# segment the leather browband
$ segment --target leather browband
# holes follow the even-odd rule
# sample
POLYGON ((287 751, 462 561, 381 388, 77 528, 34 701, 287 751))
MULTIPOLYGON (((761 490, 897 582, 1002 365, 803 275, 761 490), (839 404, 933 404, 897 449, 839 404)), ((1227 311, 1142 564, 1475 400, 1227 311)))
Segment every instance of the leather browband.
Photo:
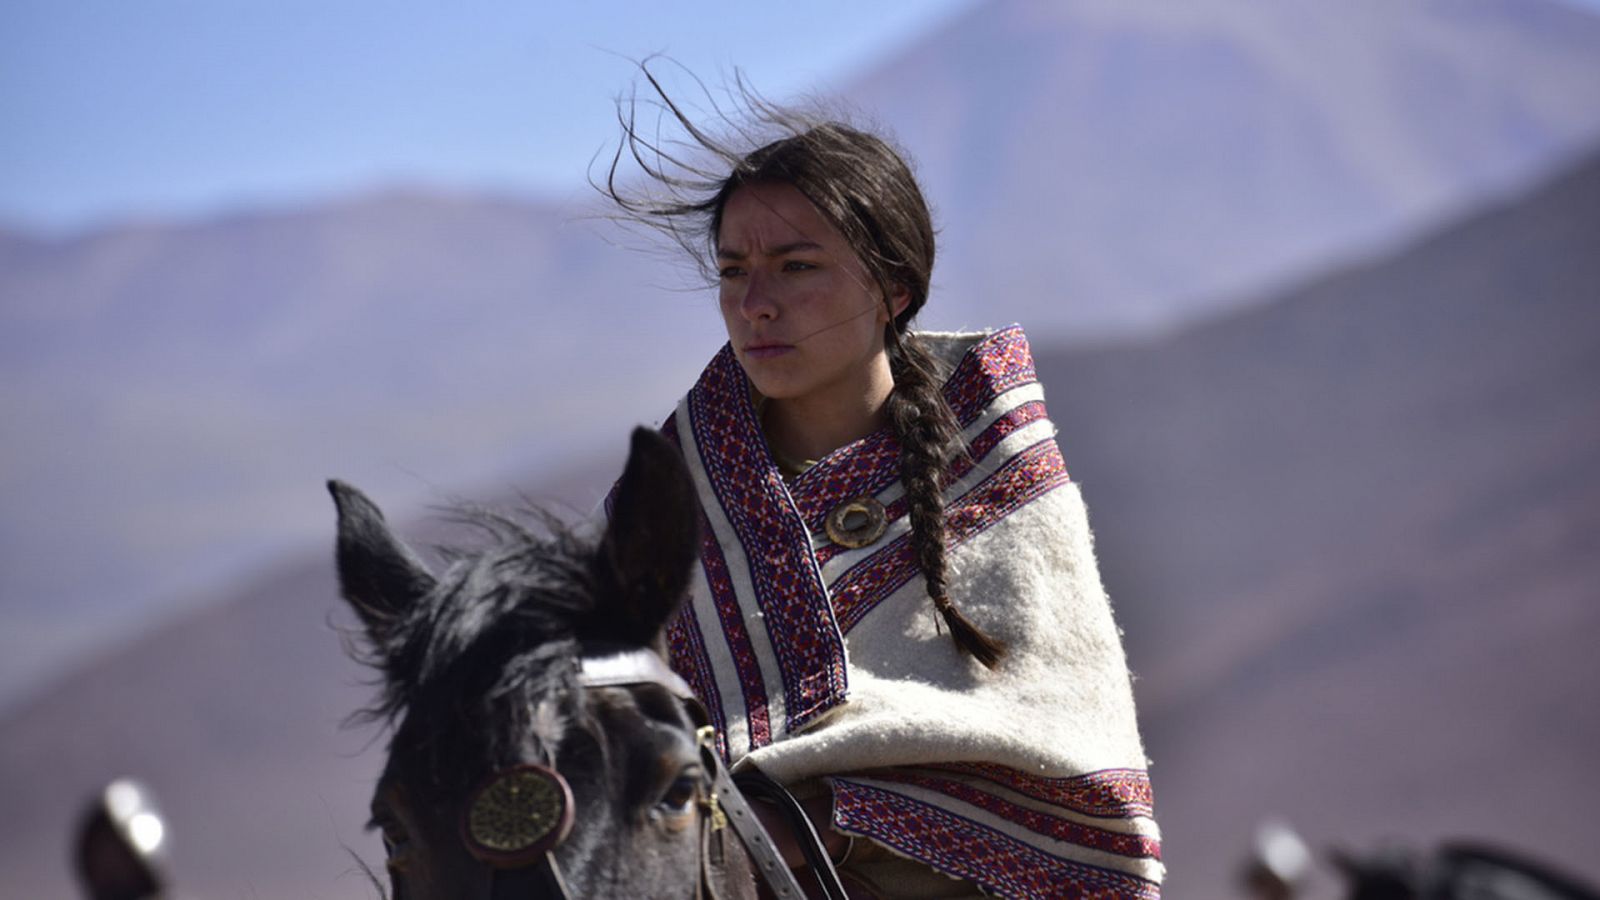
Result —
POLYGON ((694 698, 694 693, 683 679, 667 665, 657 653, 647 648, 637 648, 593 656, 586 655, 581 658, 581 672, 579 680, 584 687, 622 686, 646 683, 660 684, 681 699, 694 698))

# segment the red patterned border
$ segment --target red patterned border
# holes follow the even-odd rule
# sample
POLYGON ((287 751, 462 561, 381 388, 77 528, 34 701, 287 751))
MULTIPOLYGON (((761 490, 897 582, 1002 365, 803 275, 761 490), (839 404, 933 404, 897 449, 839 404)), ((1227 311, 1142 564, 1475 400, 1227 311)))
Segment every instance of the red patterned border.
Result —
POLYGON ((834 823, 840 830, 865 836, 948 875, 974 882, 985 890, 1009 897, 1042 898, 1071 898, 1075 900, 1160 900, 1159 884, 1136 876, 1065 859, 961 816, 894 792, 835 776, 832 780, 834 791, 834 823))
POLYGON ((1107 769, 1072 777, 1050 778, 1035 776, 1002 765, 983 763, 951 763, 925 767, 981 778, 1031 798, 1063 807, 1088 816, 1114 818, 1152 817, 1153 813, 1152 791, 1147 772, 1136 769, 1107 769))
MULTIPOLYGON (((842 634, 835 622, 803 522, 792 511, 788 492, 767 448, 751 405, 749 384, 730 347, 725 345, 687 397, 690 425, 715 497, 745 553, 755 600, 772 647, 783 684, 786 707, 785 731, 793 732, 842 701, 848 686, 842 634)), ((740 668, 740 681, 760 680, 760 671, 740 668)))
MULTIPOLYGON (((1047 418, 1043 401, 1031 401, 1020 405, 999 418, 974 440, 969 450, 969 455, 959 458, 951 467, 950 481, 954 481, 964 477, 979 463, 983 461, 1005 437, 1036 421, 1047 418)), ((886 506, 886 520, 891 525, 908 514, 908 500, 903 496, 886 506)), ((816 555, 819 567, 824 565, 848 549, 830 542, 818 548, 816 555)), ((825 534, 823 522, 819 518, 816 523, 808 523, 814 536, 825 534)))
POLYGON ((900 444, 891 429, 883 428, 858 441, 831 453, 797 477, 790 486, 791 494, 809 529, 814 533, 822 531, 824 518, 838 503, 864 495, 874 495, 898 480, 900 444))
MULTIPOLYGON (((1002 467, 951 505, 946 514, 948 539, 952 548, 971 539, 1020 507, 1069 482, 1064 462, 1053 438, 1047 438, 1014 455, 1002 467)), ((840 628, 848 632, 875 606, 914 577, 919 571, 906 534, 901 536, 842 574, 831 584, 834 609, 840 628)))
POLYGON ((906 769, 884 769, 858 773, 863 777, 918 787, 951 797, 1042 835, 1064 842, 1112 854, 1131 858, 1160 859, 1160 841, 1153 836, 1094 827, 1011 802, 995 794, 986 792, 969 783, 906 769))
POLYGON ((999 395, 1014 388, 1038 381, 1030 348, 1020 326, 1013 325, 992 333, 977 343, 964 355, 944 387, 946 398, 957 418, 965 428, 999 395))
POLYGON ((958 458, 951 467, 951 480, 962 478, 990 454, 1005 438, 1031 424, 1047 418, 1045 406, 1042 400, 1033 400, 1019 404, 997 419, 973 440, 967 455, 958 458))
POLYGON ((718 616, 719 622, 737 672, 745 706, 749 736, 747 752, 771 743, 770 715, 764 679, 757 656, 747 630, 722 549, 715 539, 709 522, 702 517, 703 538, 701 552, 701 562, 718 616))
MULTIPOLYGON (((724 705, 703 640, 704 633, 692 606, 686 604, 667 626, 666 634, 670 665, 687 683, 704 705, 714 728, 717 750, 724 760, 729 762, 733 759, 728 741, 727 719, 724 705)), ((770 742, 770 731, 765 692, 759 680, 742 680, 740 684, 747 714, 749 745, 745 752, 770 742)), ((736 631, 727 627, 724 621, 724 633, 732 653, 736 647, 744 649, 742 653, 735 652, 735 657, 747 661, 753 658, 747 635, 740 624, 736 631)))
MULTIPOLYGON (((682 676, 705 706, 715 729, 718 750, 725 760, 730 758, 726 735, 726 717, 721 696, 703 639, 704 633, 691 604, 685 603, 669 623, 666 632, 670 666, 682 676)), ((675 415, 668 415, 659 431, 682 452, 675 415)), ((701 526, 703 535, 710 535, 709 526, 702 513, 701 526)), ((608 517, 611 512, 615 489, 606 501, 608 517)), ((701 560, 706 558, 705 545, 702 541, 701 560)), ((765 700, 763 695, 758 702, 764 710, 765 700)), ((744 643, 748 647, 748 640, 745 636, 744 643)))
POLYGON ((669 665, 683 678, 706 708, 716 732, 717 749, 724 760, 730 759, 726 738, 726 718, 702 638, 702 632, 692 607, 686 604, 668 624, 666 631, 669 665))
MULTIPOLYGON (((790 491, 811 532, 820 533, 824 516, 839 503, 862 495, 876 495, 899 480, 899 444, 891 429, 884 428, 858 441, 830 453, 794 480, 790 491)), ((1002 392, 1037 381, 1031 353, 1020 327, 1012 326, 984 337, 967 350, 941 389, 963 428, 970 426, 1002 392)))

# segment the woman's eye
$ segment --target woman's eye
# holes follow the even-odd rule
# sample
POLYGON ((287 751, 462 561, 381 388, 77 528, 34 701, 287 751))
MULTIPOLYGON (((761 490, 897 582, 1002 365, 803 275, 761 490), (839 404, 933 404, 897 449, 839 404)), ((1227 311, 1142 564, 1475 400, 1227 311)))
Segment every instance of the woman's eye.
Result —
POLYGON ((725 279, 737 277, 743 274, 742 268, 735 266, 726 266, 719 269, 719 278, 725 279))
POLYGON ((783 268, 784 271, 805 271, 817 268, 817 266, 808 262, 797 260, 789 260, 784 263, 783 268))

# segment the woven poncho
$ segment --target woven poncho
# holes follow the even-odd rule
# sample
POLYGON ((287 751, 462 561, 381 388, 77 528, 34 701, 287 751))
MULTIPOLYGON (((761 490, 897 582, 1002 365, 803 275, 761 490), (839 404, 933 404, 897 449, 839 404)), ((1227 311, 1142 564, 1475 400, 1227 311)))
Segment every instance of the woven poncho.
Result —
POLYGON ((786 484, 765 443, 744 372, 725 346, 662 428, 686 454, 705 514, 702 557, 689 602, 668 630, 672 664, 701 696, 714 719, 724 757, 790 784, 826 776, 834 791, 834 827, 1002 897, 1156 898, 1163 867, 1121 638, 1102 588, 1080 493, 1065 469, 1023 332, 1014 326, 990 334, 922 335, 951 372, 943 387, 971 448, 946 488, 951 596, 964 613, 1010 648, 995 672, 963 656, 940 627, 909 544, 904 491, 898 479, 898 442, 887 428, 837 450, 786 484), (889 527, 875 543, 852 550, 830 541, 823 520, 837 505, 866 495, 886 507, 889 527))

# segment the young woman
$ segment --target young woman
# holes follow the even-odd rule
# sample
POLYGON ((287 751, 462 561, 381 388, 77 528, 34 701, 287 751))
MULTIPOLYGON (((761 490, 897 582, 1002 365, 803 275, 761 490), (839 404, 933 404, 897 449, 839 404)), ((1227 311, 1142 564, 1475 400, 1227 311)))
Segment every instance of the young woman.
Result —
POLYGON ((636 197, 616 188, 616 166, 606 189, 628 215, 667 230, 714 273, 729 340, 663 426, 688 459, 705 513, 702 558, 690 600, 669 633, 672 663, 704 699, 717 727, 720 750, 738 767, 757 767, 803 797, 852 889, 864 897, 1157 897, 1163 870, 1129 680, 1118 631, 1099 580, 1080 493, 1065 471, 1021 329, 972 334, 919 334, 909 326, 928 298, 935 238, 927 205, 905 161, 879 137, 835 122, 801 122, 757 104, 762 124, 780 127, 779 138, 742 154, 701 131, 668 100, 667 107, 722 170, 686 166, 628 127, 624 145, 663 191, 636 197))

